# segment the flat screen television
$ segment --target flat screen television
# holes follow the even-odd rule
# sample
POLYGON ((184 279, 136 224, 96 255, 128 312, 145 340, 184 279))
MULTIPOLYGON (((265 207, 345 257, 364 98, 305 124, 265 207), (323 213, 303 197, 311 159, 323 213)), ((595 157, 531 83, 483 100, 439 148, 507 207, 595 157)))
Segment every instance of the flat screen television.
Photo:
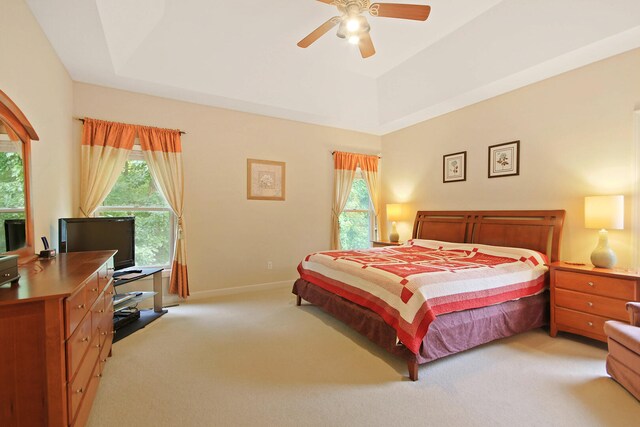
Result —
POLYGON ((135 266, 135 217, 101 217, 99 218, 59 218, 59 251, 62 253, 113 249, 118 251, 114 258, 114 270, 135 266))

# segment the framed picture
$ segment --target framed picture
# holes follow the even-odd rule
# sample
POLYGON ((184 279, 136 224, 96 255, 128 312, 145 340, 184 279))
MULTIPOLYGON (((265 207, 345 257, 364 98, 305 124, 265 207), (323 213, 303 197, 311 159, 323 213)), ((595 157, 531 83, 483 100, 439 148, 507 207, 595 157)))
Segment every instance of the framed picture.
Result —
POLYGON ((466 180, 466 151, 442 156, 443 158, 443 182, 445 183, 449 182, 464 181, 466 180))
POLYGON ((489 145, 488 163, 488 177, 491 178, 507 176, 519 175, 519 148, 520 140, 511 142, 490 146, 489 145))
POLYGON ((285 162, 251 159, 247 159, 247 199, 262 200, 285 200, 285 162))

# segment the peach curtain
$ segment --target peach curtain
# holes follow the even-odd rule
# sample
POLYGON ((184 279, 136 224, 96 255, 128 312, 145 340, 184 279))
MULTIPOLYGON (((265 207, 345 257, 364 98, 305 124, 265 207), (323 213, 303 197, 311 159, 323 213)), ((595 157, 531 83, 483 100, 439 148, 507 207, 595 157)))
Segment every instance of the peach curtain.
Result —
POLYGON ((346 205, 349 196, 356 171, 358 165, 359 155, 352 153, 340 152, 336 151, 334 154, 334 185, 331 230, 331 249, 340 249, 340 229, 339 218, 346 205))
MULTIPOLYGON (((380 183, 378 170, 379 158, 378 156, 364 155, 360 155, 358 161, 368 189, 375 216, 376 224, 379 224, 380 208, 380 183)), ((377 239, 379 236, 373 236, 377 239)))
POLYGON ((180 132, 176 130, 163 129, 138 126, 138 133, 143 154, 154 179, 177 218, 177 228, 172 266, 169 292, 184 298, 190 296, 188 282, 186 242, 186 232, 183 214, 184 196, 184 180, 180 132))
POLYGON ((105 199, 120 175, 134 144, 135 136, 135 126, 119 123, 109 122, 86 118, 84 119, 81 152, 80 213, 89 218, 105 199))

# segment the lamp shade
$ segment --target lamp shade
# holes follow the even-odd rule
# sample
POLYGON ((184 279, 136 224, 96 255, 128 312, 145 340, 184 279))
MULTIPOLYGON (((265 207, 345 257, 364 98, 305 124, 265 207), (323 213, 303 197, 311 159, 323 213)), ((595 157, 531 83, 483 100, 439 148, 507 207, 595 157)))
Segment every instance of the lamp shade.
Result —
POLYGON ((611 196, 593 196, 585 197, 585 228, 602 229, 614 229, 619 230, 624 229, 624 196, 620 195, 615 195, 611 196))
POLYGON ((402 204, 387 204, 386 206, 387 218, 388 221, 400 221, 402 216, 402 204))

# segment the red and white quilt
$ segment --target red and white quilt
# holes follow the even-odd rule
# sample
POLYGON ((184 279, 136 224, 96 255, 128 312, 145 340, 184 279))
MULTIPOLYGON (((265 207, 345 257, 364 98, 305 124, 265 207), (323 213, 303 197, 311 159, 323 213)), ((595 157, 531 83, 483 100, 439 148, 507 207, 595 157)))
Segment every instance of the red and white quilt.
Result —
POLYGON ((540 293, 545 289, 546 258, 543 254, 527 249, 413 239, 405 246, 388 247, 359 250, 318 252, 308 255, 297 268, 302 278, 326 290, 374 311, 396 330, 398 338, 408 349, 417 354, 430 324, 437 315, 496 304, 540 293))

